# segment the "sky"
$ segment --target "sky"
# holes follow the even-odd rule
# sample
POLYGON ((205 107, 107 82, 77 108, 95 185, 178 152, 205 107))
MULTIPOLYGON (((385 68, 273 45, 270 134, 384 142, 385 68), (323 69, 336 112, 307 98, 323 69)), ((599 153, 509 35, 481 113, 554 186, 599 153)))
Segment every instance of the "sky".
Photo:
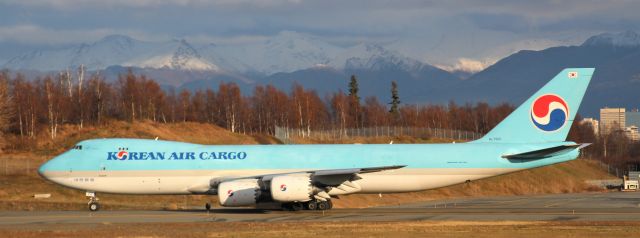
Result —
POLYGON ((93 42, 112 34, 123 34, 144 41, 164 41, 174 39, 185 39, 191 43, 240 44, 262 41, 283 31, 293 31, 312 35, 338 45, 347 46, 363 42, 382 44, 413 58, 448 69, 481 69, 505 56, 523 49, 537 50, 559 45, 579 45, 590 36, 605 32, 640 31, 640 1, 632 0, 512 0, 508 1, 488 0, 448 0, 436 1, 324 0, 316 1, 294 0, 132 0, 0 0, 0 60, 22 53, 25 49, 62 47, 67 45, 93 42))

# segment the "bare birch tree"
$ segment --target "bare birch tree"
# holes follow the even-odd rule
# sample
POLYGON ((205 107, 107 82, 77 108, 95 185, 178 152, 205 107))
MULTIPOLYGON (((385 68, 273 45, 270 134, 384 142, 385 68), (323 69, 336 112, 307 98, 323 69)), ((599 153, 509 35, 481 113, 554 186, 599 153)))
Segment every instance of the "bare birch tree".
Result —
POLYGON ((0 76, 0 133, 4 132, 10 125, 10 120, 13 116, 12 99, 11 95, 9 91, 8 78, 8 74, 3 72, 0 76))
POLYGON ((84 75, 85 71, 84 65, 80 65, 79 69, 78 70, 78 84, 77 86, 78 90, 78 94, 77 98, 79 113, 79 128, 83 128, 85 112, 84 111, 85 106, 83 104, 83 93, 82 88, 84 79, 84 75))

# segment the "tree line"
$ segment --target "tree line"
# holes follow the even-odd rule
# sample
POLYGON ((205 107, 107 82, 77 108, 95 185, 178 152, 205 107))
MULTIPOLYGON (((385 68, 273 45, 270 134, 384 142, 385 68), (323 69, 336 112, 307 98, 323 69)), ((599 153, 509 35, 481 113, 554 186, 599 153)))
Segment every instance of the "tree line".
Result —
MULTIPOLYGON (((81 128, 87 125, 103 125, 112 120, 137 121, 149 121, 161 123, 192 122, 211 123, 237 133, 258 134, 274 134, 276 126, 309 130, 339 129, 394 126, 450 129, 486 133, 514 110, 513 106, 505 103, 493 106, 483 102, 461 105, 451 102, 447 105, 431 104, 421 105, 401 103, 401 89, 395 81, 390 85, 388 97, 360 97, 359 82, 355 75, 345 81, 346 93, 339 91, 320 96, 315 90, 293 85, 289 93, 270 85, 258 85, 249 93, 242 93, 239 86, 232 82, 219 84, 218 89, 178 90, 164 90, 154 80, 143 75, 137 75, 130 71, 119 76, 117 80, 107 81, 103 75, 97 74, 87 75, 82 66, 76 72, 67 71, 52 75, 29 79, 19 73, 13 74, 5 70, 0 73, 0 131, 21 138, 33 138, 44 135, 56 139, 58 129, 62 124, 75 125, 81 128)), ((588 155, 618 164, 640 157, 638 144, 630 141, 623 134, 615 133, 600 138, 586 125, 574 122, 568 139, 573 141, 595 143, 584 151, 588 155)))
POLYGON ((340 91, 320 96, 315 90, 293 85, 289 93, 270 85, 258 85, 249 93, 242 93, 238 85, 232 82, 219 84, 218 89, 180 90, 164 90, 154 80, 142 75, 137 75, 130 71, 119 76, 117 80, 109 82, 100 74, 87 75, 81 66, 76 72, 67 72, 30 79, 19 73, 13 74, 5 70, 0 73, 0 95, 2 103, 0 107, 0 128, 3 132, 25 137, 34 137, 45 132, 54 139, 61 124, 70 124, 79 126, 103 124, 109 120, 150 121, 162 123, 189 122, 211 123, 226 128, 231 132, 273 134, 276 126, 311 130, 326 129, 340 129, 385 126, 401 126, 452 129, 486 133, 514 109, 506 103, 494 106, 484 103, 458 105, 452 101, 447 105, 422 105, 400 104, 401 92, 395 82, 391 85, 388 98, 367 97, 360 99, 357 76, 352 76, 347 85, 347 93, 340 91))

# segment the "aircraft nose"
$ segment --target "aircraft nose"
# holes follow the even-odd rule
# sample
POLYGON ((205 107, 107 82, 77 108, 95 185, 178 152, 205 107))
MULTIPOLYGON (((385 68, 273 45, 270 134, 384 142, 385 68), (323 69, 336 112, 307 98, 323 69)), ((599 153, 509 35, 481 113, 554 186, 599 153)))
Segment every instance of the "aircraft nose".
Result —
POLYGON ((60 160, 59 156, 57 157, 55 157, 47 161, 38 168, 38 174, 42 177, 46 179, 49 179, 51 171, 55 170, 54 167, 57 167, 56 164, 60 164, 60 160))
POLYGON ((49 168, 50 161, 48 161, 46 162, 39 167, 38 172, 39 175, 44 178, 47 178, 46 173, 48 166, 49 168))

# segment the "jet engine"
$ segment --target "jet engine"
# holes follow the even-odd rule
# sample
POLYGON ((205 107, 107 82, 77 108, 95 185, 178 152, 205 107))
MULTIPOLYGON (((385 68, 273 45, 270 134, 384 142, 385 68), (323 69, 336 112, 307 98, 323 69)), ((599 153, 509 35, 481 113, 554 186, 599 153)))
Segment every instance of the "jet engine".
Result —
POLYGON ((258 179, 241 179, 223 182, 218 185, 218 191, 219 203, 223 206, 244 206, 256 204, 256 200, 257 201, 261 193, 260 187, 258 183, 258 179))
POLYGON ((311 200, 313 193, 314 186, 311 183, 311 179, 307 176, 284 175, 282 176, 277 176, 272 178, 270 190, 271 190, 272 199, 276 201, 283 202, 303 202, 311 200))

